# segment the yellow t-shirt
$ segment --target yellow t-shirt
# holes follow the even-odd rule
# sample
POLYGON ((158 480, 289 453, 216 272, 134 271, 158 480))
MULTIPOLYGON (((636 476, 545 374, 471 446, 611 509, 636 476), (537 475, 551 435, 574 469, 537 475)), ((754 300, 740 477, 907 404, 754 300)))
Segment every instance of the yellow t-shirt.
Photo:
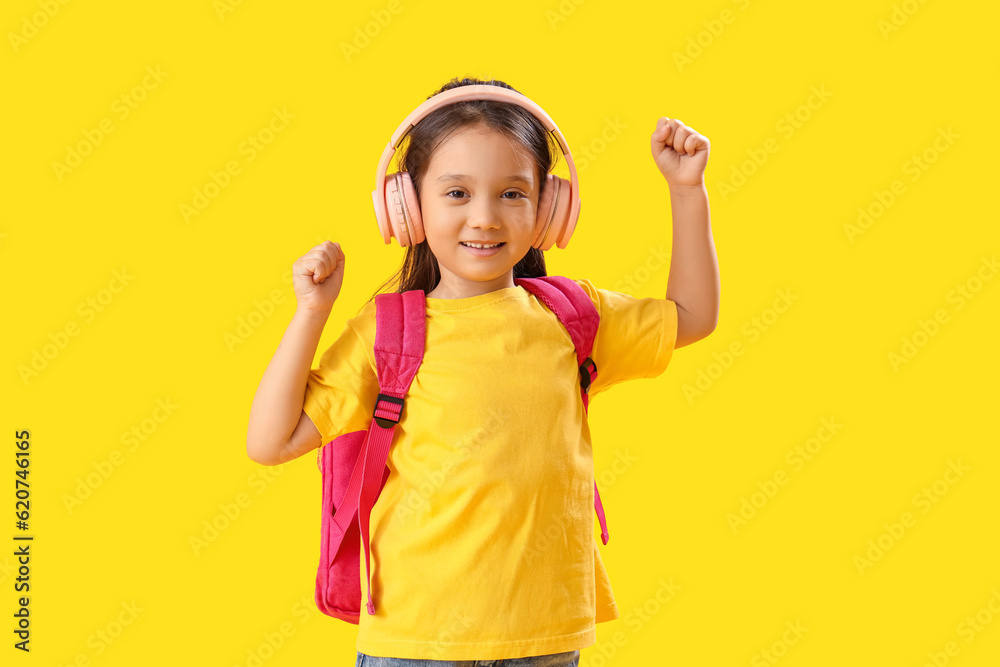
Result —
MULTIPOLYGON (((594 472, 591 438, 581 396, 578 366, 572 340, 553 312, 522 287, 515 286, 466 299, 427 298, 425 355, 409 391, 386 463, 391 472, 371 514, 371 589, 377 613, 368 615, 364 551, 361 547, 360 577, 362 598, 356 650, 375 656, 438 660, 495 660, 573 651, 596 644, 596 624, 620 616, 598 549, 599 531, 594 505, 594 472)), ((677 312, 673 300, 635 297, 596 288, 587 280, 576 280, 587 292, 601 316, 592 355, 599 373, 590 390, 591 399, 619 381, 660 376, 669 363, 676 340, 677 312)), ((378 388, 373 347, 377 327, 373 300, 363 306, 309 374, 303 409, 322 434, 322 443, 369 426, 378 388)))

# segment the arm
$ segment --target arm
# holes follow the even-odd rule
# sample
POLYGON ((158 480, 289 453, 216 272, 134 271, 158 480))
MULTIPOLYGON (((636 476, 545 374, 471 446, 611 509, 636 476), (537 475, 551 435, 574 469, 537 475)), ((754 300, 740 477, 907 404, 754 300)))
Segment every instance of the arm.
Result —
POLYGON ((327 318, 319 314, 296 311, 275 353, 265 371, 254 397, 250 413, 247 437, 247 454, 253 461, 266 465, 276 465, 293 459, 321 445, 321 434, 303 411, 306 383, 312 361, 327 318))
POLYGON ((709 335, 717 326, 720 300, 720 281, 718 264, 710 224, 708 196, 705 185, 695 186, 670 185, 673 235, 671 261, 666 298, 677 303, 678 317, 677 348, 697 341, 709 335))
POLYGON ((717 326, 720 297, 720 279, 715 247, 711 231, 708 196, 704 181, 704 172, 710 150, 709 140, 675 119, 661 118, 651 138, 652 153, 658 167, 667 181, 670 192, 673 235, 671 261, 666 299, 676 302, 678 315, 676 348, 695 342, 709 335, 717 326))
POLYGON ((247 454, 253 461, 266 465, 276 465, 293 459, 321 446, 321 434, 303 410, 308 374, 324 327, 343 283, 345 256, 339 244, 327 241, 313 248, 293 264, 293 283, 298 304, 296 311, 260 382, 251 406, 247 436, 247 454))

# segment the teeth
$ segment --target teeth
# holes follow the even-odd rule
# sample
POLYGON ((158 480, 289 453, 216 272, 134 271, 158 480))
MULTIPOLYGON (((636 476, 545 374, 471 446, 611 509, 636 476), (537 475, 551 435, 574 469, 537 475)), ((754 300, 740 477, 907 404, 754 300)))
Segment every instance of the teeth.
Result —
POLYGON ((489 245, 469 243, 463 242, 463 246, 464 245, 481 249, 484 248, 491 248, 496 247, 500 245, 500 243, 489 245))

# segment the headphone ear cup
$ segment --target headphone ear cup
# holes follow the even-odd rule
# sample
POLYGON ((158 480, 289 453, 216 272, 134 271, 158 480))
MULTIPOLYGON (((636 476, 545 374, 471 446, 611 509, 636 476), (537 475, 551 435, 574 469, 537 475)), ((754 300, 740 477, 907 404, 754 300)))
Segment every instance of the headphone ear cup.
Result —
POLYGON ((549 249, 562 235, 566 234, 566 242, 571 234, 575 223, 571 227, 569 219, 571 199, 571 182, 567 180, 550 173, 546 177, 545 184, 540 198, 536 216, 536 236, 533 246, 544 251, 549 249))
POLYGON ((385 181, 386 208, 392 235, 395 236, 401 247, 405 247, 423 242, 424 235, 417 194, 410 175, 405 171, 387 174, 385 181))

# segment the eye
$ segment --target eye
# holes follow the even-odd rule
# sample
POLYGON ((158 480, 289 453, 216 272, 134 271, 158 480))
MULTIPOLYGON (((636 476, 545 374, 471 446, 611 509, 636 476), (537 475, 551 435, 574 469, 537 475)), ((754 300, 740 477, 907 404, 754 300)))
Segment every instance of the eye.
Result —
MULTIPOLYGON (((511 191, 504 192, 504 195, 514 195, 514 197, 504 197, 510 200, 514 200, 527 196, 517 191, 511 191)), ((466 194, 460 190, 452 190, 445 193, 449 198, 458 199, 463 197, 452 197, 451 195, 457 193, 460 195, 466 194)))

